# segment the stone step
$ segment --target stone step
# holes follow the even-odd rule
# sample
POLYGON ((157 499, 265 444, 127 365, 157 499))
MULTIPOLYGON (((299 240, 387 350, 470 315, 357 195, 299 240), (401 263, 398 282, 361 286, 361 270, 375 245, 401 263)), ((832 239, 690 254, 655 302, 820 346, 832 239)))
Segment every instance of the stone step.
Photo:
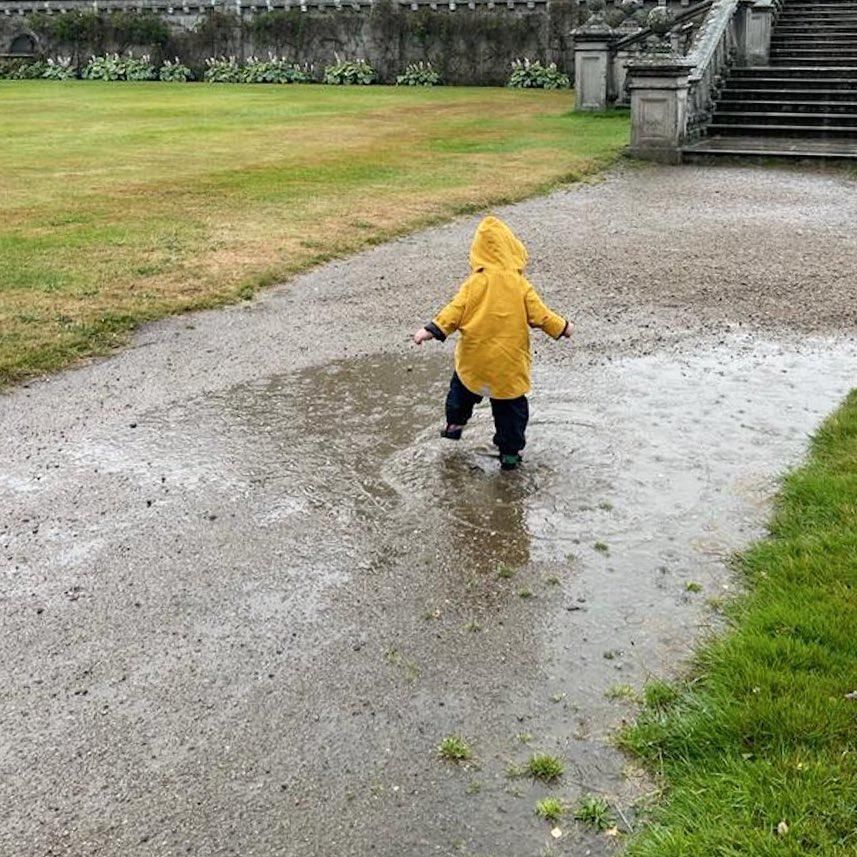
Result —
POLYGON ((844 8, 857 8, 857 2, 854 0, 847 0, 847 2, 834 2, 818 0, 818 2, 784 2, 781 12, 789 11, 794 12, 800 10, 822 10, 829 9, 836 10, 844 8))
POLYGON ((849 10, 853 11, 857 10, 857 2, 850 0, 848 2, 834 3, 828 2, 806 3, 786 2, 780 11, 780 15, 787 14, 814 14, 849 10))
POLYGON ((771 43, 771 48, 825 49, 829 47, 834 48, 840 48, 857 47, 857 31, 853 34, 832 34, 824 37, 811 35, 801 37, 795 36, 772 36, 771 43))
POLYGON ((857 127, 826 125, 822 126, 766 123, 731 123, 721 122, 718 117, 716 121, 712 121, 708 128, 709 133, 725 136, 733 135, 746 136, 778 136, 845 139, 857 142, 857 127))
POLYGON ((825 45, 809 45, 785 46, 774 44, 771 45, 772 52, 783 54, 792 54, 799 57, 827 56, 827 57, 850 56, 857 52, 857 44, 849 41, 843 44, 838 44, 831 42, 825 45))
POLYGON ((787 50, 772 49, 770 53, 770 61, 773 66, 781 64, 788 65, 790 60, 794 60, 794 65, 801 65, 807 62, 816 62, 827 66, 832 65, 857 65, 857 50, 853 49, 841 52, 833 51, 824 51, 815 49, 787 50))
POLYGON ((835 114, 790 112, 753 112, 745 110, 729 111, 721 111, 718 106, 713 118, 713 124, 723 125, 786 126, 794 128, 821 128, 848 129, 857 137, 857 114, 835 114))
POLYGON ((839 20, 843 18, 857 17, 857 7, 843 8, 842 9, 830 10, 822 10, 810 12, 797 12, 786 9, 781 13, 776 22, 777 25, 786 22, 791 22, 799 24, 803 24, 813 22, 826 22, 839 20))
POLYGON ((723 157, 804 159, 809 158, 839 160, 857 159, 857 141, 832 140, 818 139, 756 136, 744 137, 733 135, 722 137, 711 134, 681 148, 684 161, 692 162, 697 159, 714 159, 723 157))
POLYGON ((844 6, 840 8, 827 8, 823 9, 820 7, 808 11, 791 9, 786 6, 777 19, 777 23, 785 21, 805 22, 812 21, 824 21, 849 16, 853 17, 857 16, 857 5, 852 6, 844 6))
POLYGON ((789 104, 820 103, 831 104, 852 103, 857 104, 857 91, 850 89, 813 89, 753 88, 735 86, 727 82, 722 92, 721 98, 729 101, 744 102, 767 101, 773 103, 789 104))
POLYGON ((838 10, 810 12, 792 13, 785 11, 780 15, 775 23, 775 26, 785 23, 805 24, 810 23, 824 23, 833 22, 845 19, 857 17, 857 7, 851 7, 838 10))
POLYGON ((751 99, 734 96, 730 93, 726 93, 716 104, 716 112, 762 112, 768 114, 786 114, 790 113, 807 114, 840 114, 857 116, 857 101, 828 101, 818 100, 808 101, 757 99, 751 99))
POLYGON ((821 57, 809 57, 781 56, 777 55, 771 57, 771 63, 772 67, 776 67, 780 65, 791 67, 795 67, 800 66, 809 68, 828 67, 839 68, 845 66, 857 66, 857 55, 844 57, 833 57, 828 59, 821 57))
POLYGON ((834 17, 838 17, 844 15, 857 15, 857 4, 844 4, 841 6, 823 6, 821 4, 803 9, 789 6, 784 7, 777 20, 813 20, 834 17))
POLYGON ((849 13, 857 13, 857 3, 827 4, 791 4, 787 3, 780 12, 779 19, 785 16, 802 17, 812 17, 822 15, 849 13))
POLYGON ((848 13, 836 15, 804 17, 803 16, 787 17, 781 17, 774 26, 778 28, 785 25, 807 28, 824 28, 830 26, 853 26, 857 19, 857 14, 848 13))
POLYGON ((778 23, 772 30, 773 36, 782 35, 796 35, 815 34, 820 35, 851 34, 857 32, 857 25, 850 25, 846 24, 842 25, 836 24, 813 26, 805 24, 788 24, 778 23))
POLYGON ((829 81, 835 80, 857 86, 857 66, 845 67, 811 67, 801 66, 797 67, 781 65, 777 66, 742 67, 734 68, 730 73, 730 80, 752 81, 754 85, 758 81, 794 81, 796 86, 802 87, 806 84, 822 86, 827 86, 829 81))
POLYGON ((826 43, 822 40, 809 40, 802 42, 777 42, 772 40, 771 46, 771 50, 783 53, 788 53, 794 51, 824 51, 831 47, 835 50, 844 50, 852 53, 857 52, 857 39, 850 39, 841 43, 826 43))
POLYGON ((857 24, 851 25, 812 28, 808 27, 776 27, 772 32, 772 39, 781 38, 792 39, 802 38, 825 39, 835 37, 853 38, 857 37, 857 24))
MULTIPOLYGON (((831 39, 816 39, 816 44, 800 43, 790 39, 789 44, 793 45, 792 50, 797 54, 806 54, 811 57, 817 54, 827 54, 831 56, 838 56, 842 54, 852 54, 857 47, 857 43, 848 38, 838 42, 831 39)), ((783 52, 787 49, 787 45, 778 45, 771 38, 771 49, 783 52)))
POLYGON ((843 98, 847 100, 855 95, 854 80, 833 81, 829 80, 819 81, 800 81, 794 78, 788 79, 773 78, 752 80, 752 86, 743 81, 730 80, 724 88, 724 92, 739 92, 746 89, 759 89, 766 90, 770 93, 770 97, 776 97, 776 93, 788 89, 802 90, 808 92, 821 90, 830 93, 830 98, 843 98))

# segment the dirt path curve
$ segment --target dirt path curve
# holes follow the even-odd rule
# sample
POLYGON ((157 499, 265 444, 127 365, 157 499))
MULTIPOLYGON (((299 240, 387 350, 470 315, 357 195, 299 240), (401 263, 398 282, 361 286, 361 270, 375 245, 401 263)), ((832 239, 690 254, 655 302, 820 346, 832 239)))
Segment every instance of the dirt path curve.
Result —
POLYGON ((539 340, 526 469, 503 476, 481 452, 491 435, 484 410, 458 447, 436 439, 450 345, 414 350, 406 339, 465 275, 466 248, 477 218, 466 218, 322 268, 249 304, 148 326, 123 353, 0 397, 0 534, 2 538, 0 746, 0 855, 279 855, 360 856, 602 854, 610 844, 565 820, 560 840, 532 812, 537 796, 604 793, 627 814, 641 785, 604 738, 631 709, 621 689, 676 670, 731 583, 721 559, 759 533, 776 473, 801 457, 808 433, 857 378, 857 192, 841 177, 746 169, 644 169, 500 210, 531 248, 533 278, 549 302, 578 321, 573 346, 539 340), (567 774, 552 790, 506 773, 536 749, 563 757, 567 774), (455 768, 433 757, 440 738, 455 731, 472 742, 477 763, 455 768))

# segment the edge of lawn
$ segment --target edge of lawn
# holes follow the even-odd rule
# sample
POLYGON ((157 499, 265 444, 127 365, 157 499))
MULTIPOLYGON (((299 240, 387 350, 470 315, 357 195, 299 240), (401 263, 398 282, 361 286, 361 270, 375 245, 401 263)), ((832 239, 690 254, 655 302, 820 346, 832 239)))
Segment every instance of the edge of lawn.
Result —
MULTIPOLYGON (((590 159, 581 166, 519 193, 487 195, 475 201, 449 204, 442 210, 410 220, 401 226, 382 230, 349 243, 345 248, 319 252, 300 263, 248 276, 236 286, 218 295, 209 295, 177 311, 142 311, 133 315, 110 313, 83 329, 77 339, 37 353, 29 360, 0 374, 0 396, 11 391, 16 385, 78 366, 88 360, 110 355, 129 343, 134 333, 146 324, 197 312, 221 308, 254 299, 260 291, 275 286, 284 285, 298 276, 326 263, 361 253, 373 247, 464 216, 546 195, 560 188, 581 183, 593 183, 603 180, 606 172, 621 162, 630 167, 645 165, 629 157, 626 145, 612 154, 590 159)), ((615 116, 614 111, 585 114, 590 118, 615 116)))
POLYGON ((735 560, 747 589, 724 607, 728 628, 697 651, 691 678, 671 685, 653 681, 644 690, 644 707, 636 722, 621 731, 617 743, 642 759, 662 787, 661 798, 645 810, 646 824, 627 844, 627 857, 749 857, 857 854, 857 699, 847 696, 857 690, 857 388, 815 433, 807 462, 783 478, 768 535, 735 560))

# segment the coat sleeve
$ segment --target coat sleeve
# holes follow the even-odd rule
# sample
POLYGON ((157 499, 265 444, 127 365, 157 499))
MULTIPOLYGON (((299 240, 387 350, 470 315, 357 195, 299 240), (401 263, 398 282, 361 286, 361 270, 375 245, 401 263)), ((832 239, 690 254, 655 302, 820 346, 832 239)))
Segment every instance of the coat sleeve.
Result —
MULTIPOLYGON (((438 338, 444 339, 456 331, 460 325, 467 306, 470 282, 469 278, 464 282, 455 296, 438 314, 433 320, 432 327, 440 331, 444 335, 438 338)), ((431 331, 436 334, 436 330, 431 331)))
POLYGON ((549 309, 543 302, 533 286, 528 283, 525 298, 528 324, 532 327, 539 328, 554 339, 558 339, 566 329, 567 323, 566 319, 549 309))

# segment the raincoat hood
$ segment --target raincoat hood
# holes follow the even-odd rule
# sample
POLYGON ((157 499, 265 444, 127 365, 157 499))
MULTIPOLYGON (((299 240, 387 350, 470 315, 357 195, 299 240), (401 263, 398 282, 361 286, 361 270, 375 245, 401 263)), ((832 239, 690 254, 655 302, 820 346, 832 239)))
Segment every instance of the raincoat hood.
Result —
POLYGON ((505 223, 492 215, 483 219, 477 228, 470 251, 471 274, 451 301, 427 327, 434 336, 442 340, 455 331, 460 333, 455 356, 456 372, 461 383, 473 394, 498 400, 515 399, 529 392, 531 359, 529 329, 538 328, 554 338, 561 337, 567 326, 566 320, 548 308, 522 273, 528 259, 527 250, 505 223))
POLYGON ((470 264, 474 273, 487 269, 500 269, 522 273, 528 259, 528 254, 525 247, 504 222, 497 217, 489 216, 482 220, 476 231, 470 252, 470 264))

